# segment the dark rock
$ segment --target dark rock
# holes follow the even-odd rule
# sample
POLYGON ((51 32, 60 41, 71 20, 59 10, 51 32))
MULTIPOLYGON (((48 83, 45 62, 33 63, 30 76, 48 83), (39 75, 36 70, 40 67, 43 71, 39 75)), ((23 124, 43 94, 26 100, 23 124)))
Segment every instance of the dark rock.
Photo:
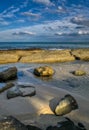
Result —
POLYGON ((0 121, 0 130, 28 130, 27 127, 18 120, 15 118, 11 116, 7 116, 9 117, 5 117, 1 120, 0 121))
POLYGON ((72 110, 74 110, 78 108, 78 105, 75 99, 74 99, 74 97, 71 96, 71 95, 65 95, 65 97, 61 99, 57 98, 54 103, 54 98, 53 101, 51 100, 49 105, 50 105, 50 107, 53 107, 51 109, 57 115, 61 116, 66 114, 72 111, 72 110), (52 103, 53 102, 53 104, 52 103), (55 103, 55 102, 57 102, 55 103), (53 105, 55 105, 53 106, 53 105))
POLYGON ((29 86, 31 87, 25 86, 27 87, 23 86, 25 87, 21 86, 23 87, 16 85, 18 86, 15 86, 7 91, 7 97, 8 99, 13 98, 19 96, 26 97, 27 96, 31 96, 29 97, 36 95, 36 92, 35 87, 29 86))
POLYGON ((87 129, 83 126, 84 125, 80 123, 80 127, 75 125, 69 118, 65 118, 68 119, 66 121, 58 122, 56 126, 51 126, 47 127, 47 129, 45 130, 85 130, 87 129))
POLYGON ((29 87, 21 88, 20 86, 19 90, 21 91, 23 97, 30 96, 30 97, 36 95, 36 92, 35 87, 29 87))
POLYGON ((52 76, 54 74, 54 70, 49 66, 42 66, 44 67, 39 67, 34 69, 34 74, 38 76, 44 76, 42 77, 48 76, 52 76))
POLYGON ((67 119, 65 120, 67 121, 64 121, 58 122, 56 126, 50 126, 45 130, 77 130, 74 128, 76 128, 74 124, 71 120, 67 119))
POLYGON ((0 120, 0 130, 41 130, 41 129, 35 126, 27 125, 27 126, 22 123, 18 120, 12 116, 7 116, 9 117, 4 117, 4 118, 0 120))
POLYGON ((12 67, 10 68, 9 68, 2 72, 0 72, 0 82, 4 82, 10 80, 18 78, 17 77, 17 68, 16 67, 12 67))
POLYGON ((27 125, 28 130, 43 130, 35 126, 27 125))
POLYGON ((3 92, 8 89, 14 86, 14 84, 12 83, 7 83, 5 86, 1 87, 0 88, 0 93, 3 92))
POLYGON ((7 91, 7 97, 8 99, 13 98, 18 96, 22 96, 22 93, 17 86, 15 86, 13 87, 7 91))
POLYGON ((86 130, 85 126, 81 123, 79 121, 77 128, 77 130, 86 130))

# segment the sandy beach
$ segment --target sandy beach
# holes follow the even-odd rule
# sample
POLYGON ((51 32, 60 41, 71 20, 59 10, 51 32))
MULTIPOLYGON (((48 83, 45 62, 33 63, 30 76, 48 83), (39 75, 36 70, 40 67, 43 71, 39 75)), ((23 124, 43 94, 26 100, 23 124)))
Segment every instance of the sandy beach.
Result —
POLYGON ((59 116, 55 116, 50 107, 50 103, 55 104, 57 100, 62 98, 63 97, 67 94, 71 94, 76 100, 78 104, 79 107, 80 108, 67 114, 64 116, 68 117, 76 123, 81 122, 84 124, 87 129, 89 129, 89 86, 89 62, 79 61, 72 61, 74 62, 58 63, 46 63, 42 64, 32 63, 24 64, 26 63, 17 63, 2 65, 0 65, 0 70, 1 70, 8 67, 15 66, 17 67, 18 71, 18 79, 14 81, 12 81, 16 84, 21 83, 25 84, 29 84, 36 87, 36 95, 32 97, 19 97, 13 98, 8 100, 6 97, 6 91, 0 94, 0 117, 6 116, 8 115, 12 115, 14 116, 21 121, 26 124, 31 124, 39 127, 45 130, 47 126, 57 123, 61 117, 59 116), (35 67, 44 66, 44 65, 48 65, 52 67, 53 68, 55 72, 52 78, 41 78, 34 76, 33 71, 33 70, 35 67), (86 71, 87 74, 84 76, 77 77, 72 74, 71 72, 75 70, 79 69, 79 68, 85 71, 86 71), (20 74, 23 73, 23 76, 20 74))

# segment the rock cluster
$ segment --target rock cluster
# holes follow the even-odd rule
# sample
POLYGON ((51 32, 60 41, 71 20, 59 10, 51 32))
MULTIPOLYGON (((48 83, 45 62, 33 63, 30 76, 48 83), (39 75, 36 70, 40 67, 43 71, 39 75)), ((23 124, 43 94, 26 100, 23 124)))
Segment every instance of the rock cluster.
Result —
POLYGON ((44 76, 42 77, 48 76, 52 76, 54 73, 54 69, 53 71, 52 67, 48 66, 41 66, 39 67, 34 69, 34 74, 38 76, 44 76))
MULTIPOLYGON (((7 92, 7 97, 8 99, 13 98, 19 96, 26 97, 27 96, 31 96, 29 97, 36 95, 36 92, 35 87, 31 86, 27 85, 29 86, 22 84, 24 85, 16 85, 16 86, 12 83, 8 83, 4 85, 5 86, 0 87, 0 93, 5 91, 5 90, 9 89, 7 92)), ((17 77, 17 68, 16 67, 12 67, 10 68, 9 68, 5 70, 2 72, 0 72, 0 82, 4 82, 9 81, 13 79, 16 79, 17 77)))
MULTIPOLYGON (((5 117, 1 119, 0 120, 0 130, 44 130, 40 128, 39 127, 30 125, 26 125, 19 121, 19 120, 12 116, 9 116, 5 117)), ((86 129, 82 123, 78 123, 78 125, 76 125, 68 118, 64 118, 61 122, 60 120, 61 116, 59 119, 59 123, 58 121, 57 124, 53 126, 54 125, 49 126, 46 128, 44 129, 49 130, 86 130, 86 129)))

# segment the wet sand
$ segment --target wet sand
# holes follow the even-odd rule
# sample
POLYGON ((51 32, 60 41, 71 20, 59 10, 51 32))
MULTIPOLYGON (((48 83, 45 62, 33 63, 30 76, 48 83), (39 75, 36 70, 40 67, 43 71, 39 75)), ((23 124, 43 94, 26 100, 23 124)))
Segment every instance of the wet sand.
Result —
POLYGON ((25 84, 28 83, 31 85, 36 87, 36 96, 30 97, 18 97, 8 100, 6 97, 6 91, 1 94, 0 95, 0 115, 1 117, 7 115, 12 115, 14 116, 26 124, 32 124, 40 127, 45 129, 45 127, 49 125, 51 119, 52 124, 55 123, 54 124, 59 121, 60 117, 56 117, 53 113, 50 108, 50 102, 54 103, 53 104, 57 102, 55 101, 61 98, 66 94, 70 94, 75 97, 79 106, 79 109, 73 111, 66 115, 64 116, 68 117, 76 123, 81 122, 84 124, 87 129, 89 129, 89 86, 89 62, 86 62, 78 61, 76 62, 61 63, 45 64, 15 64, 1 65, 0 67, 1 69, 6 67, 9 66, 17 66, 19 74, 18 76, 18 80, 13 83, 17 83, 15 84, 22 82, 25 84), (46 78, 39 78, 33 75, 33 73, 32 73, 34 68, 39 66, 42 65, 48 65, 52 66, 55 71, 55 73, 53 77, 48 79, 46 78), (86 76, 78 77, 75 76, 70 72, 80 68, 86 71, 87 72, 86 76), (55 118, 55 122, 53 119, 54 118, 49 119, 50 115, 49 114, 53 115, 53 117, 55 118), (22 71, 24 75, 20 75, 20 74, 22 71), (43 119, 43 124, 42 122, 43 119))

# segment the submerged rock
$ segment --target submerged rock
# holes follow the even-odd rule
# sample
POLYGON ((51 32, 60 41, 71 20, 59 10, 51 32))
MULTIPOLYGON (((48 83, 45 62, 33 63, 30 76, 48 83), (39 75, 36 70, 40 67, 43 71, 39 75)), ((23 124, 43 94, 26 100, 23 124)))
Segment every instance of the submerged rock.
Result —
POLYGON ((52 67, 48 66, 42 66, 34 69, 34 74, 38 76, 45 76, 43 77, 48 76, 52 76, 54 73, 54 69, 53 71, 52 67))
POLYGON ((9 68, 2 72, 0 72, 0 82, 8 81, 9 80, 16 79, 17 77, 17 68, 16 67, 12 67, 10 68, 9 68))
MULTIPOLYGON (((54 105, 53 108, 50 109, 57 115, 61 116, 71 112, 73 110, 77 109, 78 107, 78 105, 75 99, 73 99, 75 98, 70 95, 65 95, 65 97, 61 99, 57 99, 56 103, 53 103, 52 105, 52 99, 50 105, 51 108, 53 104, 54 105)), ((53 100, 53 102, 54 102, 54 101, 53 100)))
POLYGON ((81 76, 86 75, 86 72, 82 70, 77 70, 72 73, 76 76, 81 76))
POLYGON ((7 97, 8 99, 13 98, 18 96, 22 96, 22 92, 20 91, 18 87, 15 86, 13 87, 7 91, 7 97))
POLYGON ((36 92, 35 87, 31 87, 23 86, 25 87, 21 86, 23 87, 19 86, 14 86, 14 87, 8 90, 7 93, 7 97, 8 99, 13 98, 19 96, 26 97, 27 96, 31 96, 29 97, 36 95, 36 92))
POLYGON ((29 125, 27 125, 27 126, 22 123, 18 120, 12 116, 7 116, 9 117, 4 117, 4 118, 0 120, 0 130, 41 130, 41 129, 35 126, 29 125))
POLYGON ((29 87, 21 88, 20 86, 19 90, 21 91, 22 95, 20 96, 26 97, 27 96, 31 96, 29 97, 36 95, 36 92, 35 87, 29 87))
POLYGON ((12 83, 8 83, 4 86, 0 87, 0 93, 1 93, 10 88, 14 86, 14 84, 12 83))

